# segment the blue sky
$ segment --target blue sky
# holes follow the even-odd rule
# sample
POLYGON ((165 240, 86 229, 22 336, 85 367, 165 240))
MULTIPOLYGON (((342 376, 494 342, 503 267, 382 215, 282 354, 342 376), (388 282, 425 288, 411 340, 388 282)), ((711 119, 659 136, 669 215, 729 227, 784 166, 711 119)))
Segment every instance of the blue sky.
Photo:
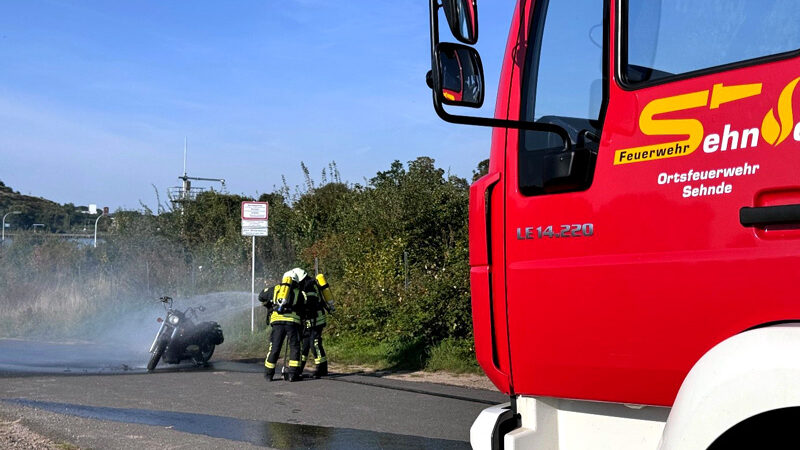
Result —
MULTIPOLYGON (((490 129, 446 124, 436 117, 423 76, 429 68, 427 5, 426 0, 380 2, 304 0, 236 2, 203 1, 133 2, 34 0, 0 4, 0 180, 20 191, 62 202, 139 208, 139 201, 155 208, 154 184, 164 200, 166 187, 178 185, 182 167, 184 135, 189 141, 188 173, 193 176, 226 178, 229 192, 250 195, 271 191, 284 174, 291 186, 303 182, 299 162, 304 160, 316 178, 331 160, 336 162, 345 181, 362 182, 397 159, 404 162, 422 155, 434 157, 438 164, 465 178, 489 152, 490 129)), ((480 49, 487 77, 487 116, 493 109, 494 97, 514 0, 480 1, 480 49)), ((443 28, 442 40, 452 40, 443 28)))

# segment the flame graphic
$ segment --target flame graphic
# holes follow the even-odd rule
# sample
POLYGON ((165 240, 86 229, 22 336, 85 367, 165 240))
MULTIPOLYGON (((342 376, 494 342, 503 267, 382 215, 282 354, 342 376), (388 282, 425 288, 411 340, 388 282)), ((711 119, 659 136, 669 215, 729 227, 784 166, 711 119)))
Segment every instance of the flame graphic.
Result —
POLYGON ((778 102, 778 115, 780 122, 775 118, 774 109, 770 109, 763 119, 761 129, 761 134, 765 141, 774 146, 778 145, 784 141, 791 133, 794 126, 792 100, 795 88, 800 80, 800 76, 789 83, 781 92, 778 102))

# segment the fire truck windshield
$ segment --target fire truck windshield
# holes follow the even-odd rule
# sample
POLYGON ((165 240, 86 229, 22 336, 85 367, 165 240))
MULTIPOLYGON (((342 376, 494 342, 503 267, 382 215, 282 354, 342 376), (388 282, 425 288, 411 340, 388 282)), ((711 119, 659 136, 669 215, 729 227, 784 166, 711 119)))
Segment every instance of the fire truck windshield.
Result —
POLYGON ((635 84, 666 79, 673 76, 784 53, 800 49, 800 10, 796 1, 790 0, 709 0, 697 1, 675 0, 622 0, 626 4, 621 46, 622 74, 628 83, 635 84))

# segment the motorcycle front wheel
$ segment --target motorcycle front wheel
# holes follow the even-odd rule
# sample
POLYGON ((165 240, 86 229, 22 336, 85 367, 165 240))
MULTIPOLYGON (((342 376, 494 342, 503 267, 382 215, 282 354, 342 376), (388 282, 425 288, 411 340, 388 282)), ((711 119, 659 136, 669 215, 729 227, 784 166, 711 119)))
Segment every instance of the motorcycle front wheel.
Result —
POLYGON ((152 354, 147 365, 147 371, 152 372, 155 368, 161 358, 161 357, 165 350, 167 343, 164 339, 157 344, 156 348, 152 354))

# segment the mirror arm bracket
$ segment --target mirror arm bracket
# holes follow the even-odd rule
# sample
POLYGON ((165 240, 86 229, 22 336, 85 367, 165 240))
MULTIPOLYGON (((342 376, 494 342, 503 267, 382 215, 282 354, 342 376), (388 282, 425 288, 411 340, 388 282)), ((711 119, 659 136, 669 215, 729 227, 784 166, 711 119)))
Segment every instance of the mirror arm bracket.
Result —
POLYGON ((435 90, 433 93, 434 109, 439 117, 449 123, 500 128, 519 129, 529 131, 550 132, 558 135, 565 142, 565 150, 570 150, 572 146, 568 132, 563 128, 554 124, 492 118, 458 115, 451 114, 446 111, 436 95, 435 90))
MULTIPOLYGON (((431 66, 433 75, 432 80, 434 86, 438 86, 439 77, 438 68, 438 63, 436 59, 436 48, 439 42, 438 21, 438 11, 440 7, 438 0, 429 0, 430 5, 429 9, 430 13, 430 29, 431 51, 431 66)), ((434 91, 434 97, 436 97, 435 90, 434 91)))

